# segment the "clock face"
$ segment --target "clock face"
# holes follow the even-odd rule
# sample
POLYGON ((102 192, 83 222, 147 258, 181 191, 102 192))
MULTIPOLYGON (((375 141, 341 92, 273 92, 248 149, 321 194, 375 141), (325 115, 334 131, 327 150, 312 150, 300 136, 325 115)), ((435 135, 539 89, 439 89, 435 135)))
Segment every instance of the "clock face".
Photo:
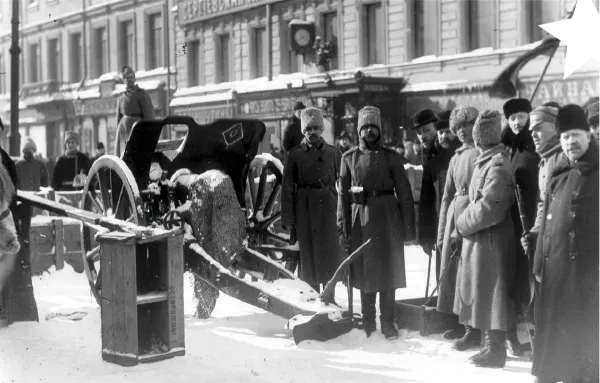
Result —
POLYGON ((295 32, 294 37, 294 39, 297 44, 301 46, 305 46, 309 44, 310 40, 310 32, 305 29, 299 29, 295 32))

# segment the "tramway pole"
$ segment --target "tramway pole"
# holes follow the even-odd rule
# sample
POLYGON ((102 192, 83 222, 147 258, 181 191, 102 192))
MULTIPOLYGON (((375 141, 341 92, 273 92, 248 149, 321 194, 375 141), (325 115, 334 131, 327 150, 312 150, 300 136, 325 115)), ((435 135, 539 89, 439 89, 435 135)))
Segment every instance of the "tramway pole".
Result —
POLYGON ((11 58, 11 103, 10 126, 10 130, 8 134, 9 144, 9 151, 11 156, 19 157, 20 151, 21 139, 19 131, 19 56, 21 52, 21 48, 19 46, 19 16, 20 4, 19 0, 12 0, 12 16, 11 25, 12 23, 11 46, 10 50, 11 58))

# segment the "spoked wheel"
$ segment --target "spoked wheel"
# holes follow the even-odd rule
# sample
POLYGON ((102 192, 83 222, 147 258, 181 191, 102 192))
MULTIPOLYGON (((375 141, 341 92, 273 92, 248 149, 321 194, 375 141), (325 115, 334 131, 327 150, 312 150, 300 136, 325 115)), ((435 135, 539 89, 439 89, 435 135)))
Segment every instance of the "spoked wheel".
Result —
POLYGON ((249 247, 269 256, 275 260, 280 260, 288 270, 295 272, 299 251, 289 249, 289 235, 282 230, 281 223, 281 194, 283 174, 281 165, 276 163, 276 159, 269 155, 258 154, 252 162, 247 181, 247 187, 250 198, 250 212, 248 220, 249 224, 248 230, 249 242, 249 247))
MULTIPOLYGON (((141 205, 141 195, 133 175, 125 163, 118 157, 111 155, 104 155, 94 162, 90 170, 82 193, 81 208, 86 211, 93 212, 107 217, 114 218, 133 223, 145 227, 145 219, 141 205)), ((101 302, 101 289, 100 248, 94 237, 97 231, 93 228, 81 223, 81 238, 83 262, 85 270, 92 293, 99 305, 101 302)))

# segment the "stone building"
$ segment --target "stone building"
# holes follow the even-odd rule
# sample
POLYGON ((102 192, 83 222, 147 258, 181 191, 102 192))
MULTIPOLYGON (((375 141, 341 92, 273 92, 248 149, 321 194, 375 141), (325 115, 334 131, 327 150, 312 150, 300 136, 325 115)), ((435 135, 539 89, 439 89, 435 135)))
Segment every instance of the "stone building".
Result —
MULTIPOLYGON (((243 116, 262 119, 268 124, 272 144, 279 146, 282 129, 291 115, 293 103, 298 100, 321 107, 328 117, 329 125, 325 137, 330 142, 345 128, 353 135, 358 110, 368 103, 383 108, 385 135, 392 141, 397 141, 411 125, 409 117, 422 107, 430 107, 437 111, 466 103, 482 108, 500 108, 504 100, 488 98, 487 92, 496 76, 518 56, 536 45, 547 34, 537 25, 560 20, 574 0, 231 0, 178 0, 176 11, 179 29, 176 45, 178 88, 171 102, 173 113, 193 115, 199 123, 221 117, 243 116), (329 59, 329 68, 319 66, 319 56, 314 50, 300 56, 293 50, 289 24, 293 19, 313 23, 317 37, 334 45, 335 55, 329 59)), ((534 101, 535 105, 549 100, 582 103, 590 96, 598 94, 598 73, 594 62, 562 82, 566 47, 561 47, 556 53, 534 101)), ((521 71, 519 92, 521 97, 529 97, 547 60, 545 55, 530 63, 521 71)))
MULTIPOLYGON (((21 136, 31 136, 37 143, 38 151, 49 157, 57 157, 63 150, 63 139, 65 130, 75 130, 81 135, 81 151, 93 155, 98 141, 104 142, 108 152, 112 154, 116 124, 116 96, 125 89, 118 75, 121 65, 131 65, 137 72, 138 84, 150 92, 158 116, 164 115, 171 95, 167 91, 167 68, 171 62, 171 89, 175 89, 176 77, 174 73, 175 54, 173 47, 175 40, 172 0, 22 0, 20 46, 22 50, 20 70, 21 91, 19 124, 21 136)), ((0 0, 0 73, 0 114, 8 132, 10 120, 10 59, 12 0, 0 0)), ((3 147, 7 148, 6 131, 1 139, 3 147)))

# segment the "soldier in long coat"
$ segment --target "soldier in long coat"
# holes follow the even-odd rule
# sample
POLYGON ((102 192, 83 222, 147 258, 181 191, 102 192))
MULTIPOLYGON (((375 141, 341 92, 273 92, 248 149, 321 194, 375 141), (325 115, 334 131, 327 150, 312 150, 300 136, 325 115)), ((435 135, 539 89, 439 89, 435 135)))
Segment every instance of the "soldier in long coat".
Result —
MULTIPOLYGON (((531 136, 529 114, 533 110, 528 99, 516 98, 507 101, 503 106, 503 111, 508 123, 502 134, 502 142, 507 148, 514 171, 516 184, 520 187, 523 200, 526 229, 531 229, 534 225, 537 208, 538 196, 538 166, 540 159, 535 150, 535 145, 531 136)), ((516 259, 514 279, 511 283, 510 293, 517 305, 517 309, 521 312, 526 307, 530 300, 531 293, 529 285, 530 267, 530 262, 520 244, 517 240, 515 246, 516 259)), ((515 322, 511 325, 507 334, 508 345, 513 355, 522 355, 524 350, 517 337, 516 316, 515 322)), ((515 203, 511 209, 514 228, 514 237, 520 239, 524 231, 521 221, 519 209, 515 198, 515 203)))
MULTIPOLYGON (((452 234, 455 230, 455 221, 458 216, 466 207, 469 203, 468 191, 473 171, 475 160, 480 154, 474 145, 472 133, 473 127, 479 113, 477 109, 471 106, 462 106, 454 109, 450 116, 449 124, 450 128, 463 144, 456 152, 450 161, 440 211, 440 215, 437 236, 437 247, 441 255, 441 269, 444 276, 439 281, 439 290, 436 311, 453 314, 456 279, 458 266, 458 258, 451 256, 457 251, 460 256, 459 244, 452 244, 452 234)), ((463 350, 480 344, 480 331, 466 324, 464 334, 455 334, 461 338, 453 345, 456 350, 463 350)), ((446 331, 445 337, 452 338, 446 331)))
POLYGON ((387 339, 397 338, 398 333, 394 326, 395 306, 395 289, 406 287, 404 252, 404 242, 415 239, 414 203, 411 188, 399 155, 394 151, 383 146, 381 135, 381 118, 379 109, 367 105, 359 112, 357 129, 360 140, 359 146, 350 150, 343 155, 340 174, 341 180, 337 217, 341 244, 353 250, 370 237, 372 243, 352 265, 350 269, 352 286, 361 290, 361 300, 364 326, 368 336, 376 330, 375 311, 376 295, 379 291, 381 331, 387 339))
POLYGON ((473 131, 474 142, 481 152, 476 161, 469 189, 469 204, 456 220, 456 235, 463 238, 461 257, 457 279, 454 306, 454 311, 459 317, 460 323, 485 331, 485 344, 478 354, 470 358, 477 365, 483 367, 503 367, 506 361, 506 331, 514 319, 514 303, 509 296, 509 283, 514 277, 511 273, 514 262, 516 242, 510 211, 515 198, 514 188, 515 182, 512 167, 504 147, 501 143, 501 117, 498 112, 488 110, 481 113, 477 119, 473 131))
POLYGON ((315 108, 302 109, 301 118, 302 131, 305 136, 300 145, 290 151, 284 168, 282 191, 282 225, 297 235, 300 251, 300 277, 319 292, 319 284, 324 284, 330 280, 343 259, 343 250, 338 244, 336 223, 337 193, 335 185, 339 175, 341 152, 325 142, 321 136, 323 129, 323 118, 321 112, 315 108))
POLYGON ((541 282, 539 296, 536 302, 536 324, 535 349, 532 371, 539 383, 552 383, 560 381, 571 383, 598 382, 599 346, 599 282, 598 275, 600 250, 598 241, 599 223, 599 156, 597 143, 592 139, 584 112, 579 106, 571 104, 559 109, 558 117, 561 145, 565 155, 561 157, 552 171, 548 181, 544 206, 544 216, 539 233, 534 260, 534 273, 541 282))

